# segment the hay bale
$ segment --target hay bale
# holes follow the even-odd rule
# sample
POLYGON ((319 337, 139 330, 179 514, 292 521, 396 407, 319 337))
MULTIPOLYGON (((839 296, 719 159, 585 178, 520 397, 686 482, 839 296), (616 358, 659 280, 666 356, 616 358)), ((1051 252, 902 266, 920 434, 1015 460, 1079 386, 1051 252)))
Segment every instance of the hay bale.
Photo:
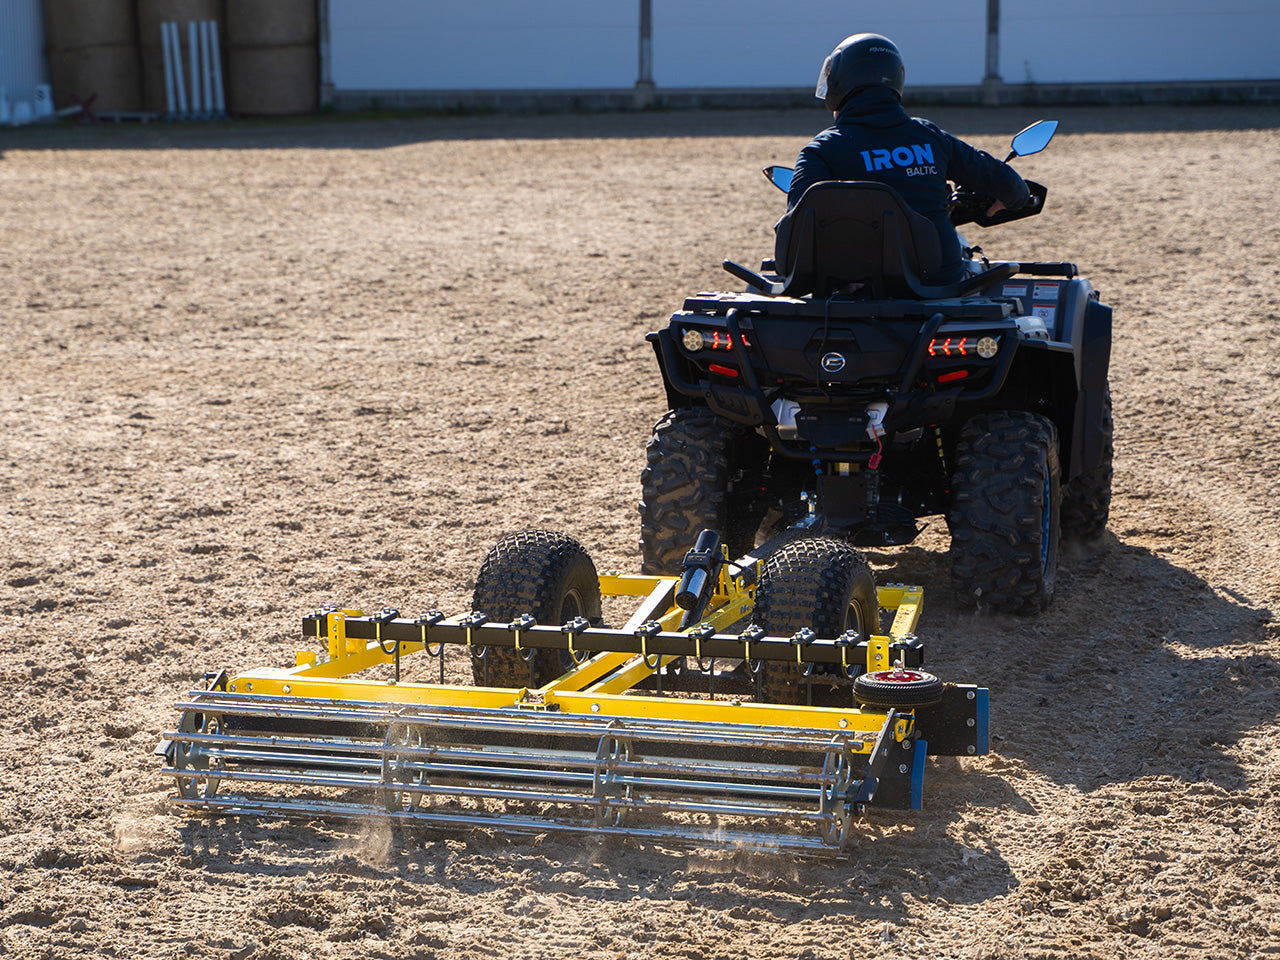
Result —
POLYGON ((227 43, 229 47, 283 47, 316 44, 318 37, 318 21, 316 0, 274 0, 267 2, 260 0, 226 0, 227 43))
POLYGON ((132 0, 44 0, 44 18, 46 42, 51 53, 85 48, 134 45, 136 41, 134 6, 132 0))
POLYGON ((227 91, 229 111, 236 115, 251 116, 270 116, 300 114, 314 111, 318 104, 318 53, 313 43, 290 46, 252 47, 232 47, 228 49, 227 91))
POLYGON ((49 50, 49 62, 55 107, 60 109, 97 94, 90 108, 96 113, 136 112, 141 109, 142 98, 138 47, 128 44, 49 50))

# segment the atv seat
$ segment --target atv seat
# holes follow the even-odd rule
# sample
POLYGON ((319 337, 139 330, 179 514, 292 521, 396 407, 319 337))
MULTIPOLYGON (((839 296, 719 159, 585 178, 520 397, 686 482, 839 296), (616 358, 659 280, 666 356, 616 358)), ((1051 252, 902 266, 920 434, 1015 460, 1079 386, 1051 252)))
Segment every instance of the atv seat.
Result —
POLYGON ((874 298, 912 296, 940 266, 940 246, 935 226, 909 208, 895 190, 881 182, 829 181, 812 185, 776 226, 775 265, 784 283, 784 295, 827 297, 847 284, 863 284, 874 298))
POLYGON ((938 285, 934 279, 942 263, 938 232, 929 220, 910 209, 894 189, 882 183, 858 181, 824 181, 809 187, 796 205, 776 225, 775 267, 778 278, 765 278, 726 260, 725 268, 765 295, 825 299, 853 284, 873 298, 944 299, 959 297, 1018 272, 1016 265, 1005 264, 955 283, 938 285))

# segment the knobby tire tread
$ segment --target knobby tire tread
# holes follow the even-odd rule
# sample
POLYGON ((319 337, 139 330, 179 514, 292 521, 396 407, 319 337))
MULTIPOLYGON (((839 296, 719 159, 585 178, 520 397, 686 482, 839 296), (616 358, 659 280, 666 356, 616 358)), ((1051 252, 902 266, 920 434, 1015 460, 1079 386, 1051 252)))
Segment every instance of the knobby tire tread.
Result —
POLYGON ((1073 478, 1063 489, 1061 512, 1061 534, 1063 539, 1075 544, 1087 545, 1101 538, 1106 528, 1112 496, 1114 450, 1112 406, 1109 389, 1105 396, 1102 414, 1103 448, 1099 465, 1073 478))
MULTIPOLYGON (((820 637, 833 639, 845 632, 846 612, 851 603, 857 603, 862 615, 862 639, 879 630, 879 608, 873 573, 862 554, 846 542, 830 538, 807 538, 790 542, 766 558, 757 594, 753 622, 773 636, 789 637, 802 628, 811 627, 820 637)), ((760 687, 762 700, 773 703, 804 704, 808 698, 810 681, 805 680, 797 664, 772 660, 765 665, 760 687)), ((815 668, 812 691, 816 702, 823 693, 821 668, 815 668)))
MULTIPOLYGON (((531 530, 505 536, 490 550, 481 567, 472 599, 472 610, 485 613, 489 622, 510 623, 523 614, 531 614, 541 625, 559 625, 563 597, 571 590, 576 590, 584 603, 582 614, 596 626, 601 622, 601 601, 597 571, 586 550, 574 538, 553 531, 531 530)), ((472 659, 474 683, 485 684, 485 659, 488 663, 488 685, 499 687, 541 686, 565 672, 560 651, 543 649, 533 652, 531 677, 530 664, 514 649, 490 647, 484 660, 472 659)))
POLYGON ((952 480, 953 498, 949 518, 951 531, 952 581, 960 602, 971 607, 983 606, 997 612, 1027 615, 1045 610, 1052 598, 1057 556, 1060 496, 1057 435, 1053 423, 1042 416, 1023 411, 996 411, 976 415, 963 426, 957 449, 956 470, 952 480), (1046 476, 1048 480, 1050 521, 1047 564, 1042 561, 1046 476))
POLYGON ((700 532, 708 528, 720 533, 732 559, 751 551, 760 516, 754 506, 741 504, 730 491, 734 445, 751 443, 739 426, 701 407, 671 410, 655 426, 646 450, 646 465, 641 474, 642 498, 640 502, 642 571, 646 575, 678 575, 687 552, 693 547, 700 532))

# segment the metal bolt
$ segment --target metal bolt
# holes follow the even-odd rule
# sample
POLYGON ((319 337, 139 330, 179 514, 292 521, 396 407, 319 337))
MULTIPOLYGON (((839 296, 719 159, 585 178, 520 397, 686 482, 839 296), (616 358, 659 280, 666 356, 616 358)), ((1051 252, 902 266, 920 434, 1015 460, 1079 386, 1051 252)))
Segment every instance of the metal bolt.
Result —
POLYGON ((904 751, 909 751, 912 749, 912 745, 913 741, 909 740, 903 740, 901 746, 904 751))
POLYGON ((976 699, 976 692, 971 690, 967 692, 967 699, 972 700, 976 699))
POLYGON ((247 692, 252 692, 253 688, 252 682, 246 682, 245 688, 247 692))
POLYGON ((909 767, 905 764, 901 764, 899 767, 899 772, 902 774, 907 774, 909 767))
POLYGON ((849 722, 847 718, 842 717, 839 721, 839 726, 843 729, 848 728, 849 722))
POLYGON ((286 695, 291 694, 291 687, 288 683, 282 686, 282 693, 286 695))
POLYGON ((965 721, 968 727, 972 728, 976 726, 976 720, 973 718, 969 718, 965 721))
POLYGON ((601 709, 599 703, 594 703, 590 705, 591 712, 595 713, 599 713, 601 709))
POLYGON ((969 745, 967 748, 967 753, 971 755, 976 752, 976 747, 973 745, 969 745))
POLYGON ((233 683, 229 687, 229 691, 232 692, 236 692, 237 688, 237 685, 233 683))

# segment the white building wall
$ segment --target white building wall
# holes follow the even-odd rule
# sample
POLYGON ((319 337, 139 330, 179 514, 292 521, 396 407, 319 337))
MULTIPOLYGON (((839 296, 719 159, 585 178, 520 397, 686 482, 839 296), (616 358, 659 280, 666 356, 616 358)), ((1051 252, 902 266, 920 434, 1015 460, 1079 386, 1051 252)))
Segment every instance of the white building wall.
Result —
POLYGON ((412 90, 555 89, 633 87, 638 73, 638 1, 626 0, 470 0, 464 3, 415 0, 329 0, 332 83, 337 90, 412 90))
POLYGON ((10 104, 20 101, 33 102, 36 85, 48 82, 43 46, 44 37, 41 0, 3 0, 0 4, 0 87, 4 87, 10 104))
MULTIPOLYGON (((465 3, 424 0, 329 0, 332 80, 337 90, 630 89, 638 77, 639 0, 469 0, 465 3)), ((900 46, 907 61, 907 85, 970 85, 979 83, 985 71, 986 3, 981 0, 789 0, 652 0, 654 79, 659 88, 805 87, 813 84, 823 57, 846 34, 863 31, 885 32, 900 46)), ((1280 2, 1276 0, 1159 0, 1006 0, 1001 5, 1001 74, 1007 83, 1026 83, 1280 79, 1280 2)))
POLYGON ((1018 3, 1005 1, 1001 6, 1001 72, 1006 83, 1250 80, 1280 78, 1280 2, 1274 0, 1157 0, 1073 0, 1069 3, 1052 2, 1018 3))
POLYGON ((969 84, 981 82, 985 63, 985 3, 972 0, 918 0, 872 3, 843 0, 736 0, 731 5, 717 0, 653 0, 654 38, 654 80, 659 87, 802 87, 815 85, 822 61, 838 42, 851 33, 876 31, 892 38, 907 60, 907 84, 969 84))

